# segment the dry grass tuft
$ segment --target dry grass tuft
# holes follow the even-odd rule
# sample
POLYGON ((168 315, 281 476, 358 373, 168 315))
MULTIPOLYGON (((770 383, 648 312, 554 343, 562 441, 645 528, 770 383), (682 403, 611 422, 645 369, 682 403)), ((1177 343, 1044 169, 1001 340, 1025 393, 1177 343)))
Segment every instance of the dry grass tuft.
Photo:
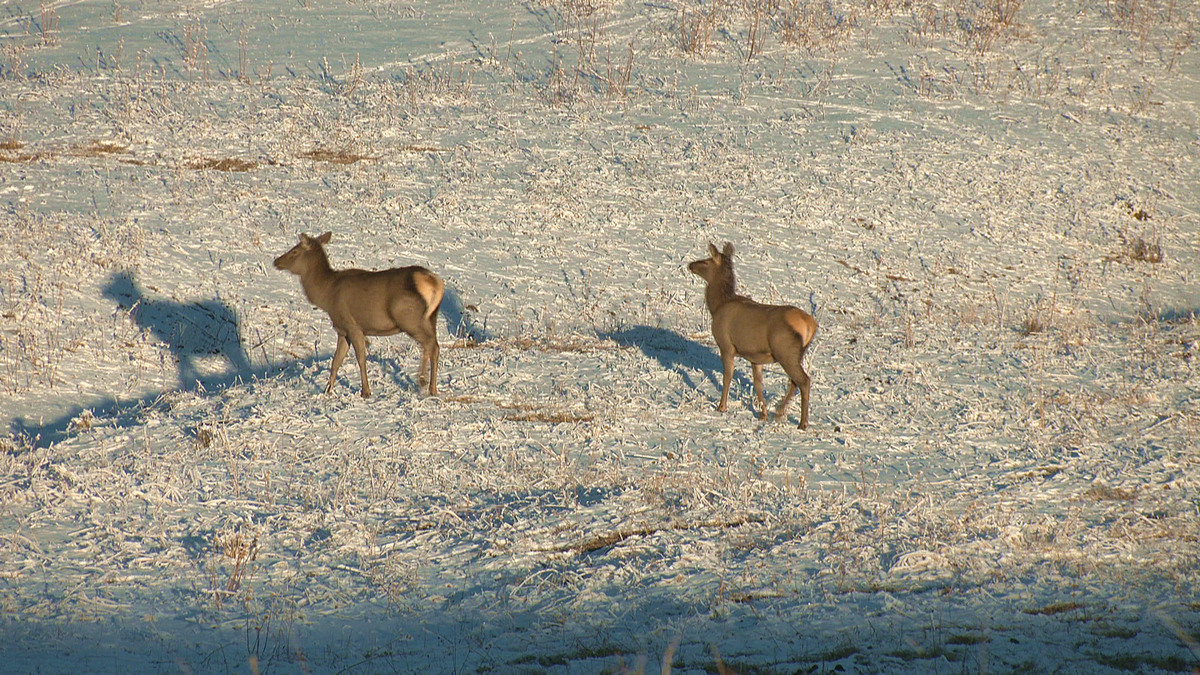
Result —
POLYGON ((545 423, 550 424, 572 424, 593 421, 594 417, 589 414, 576 414, 563 411, 532 411, 505 415, 504 419, 508 421, 545 423))
POLYGON ((1128 259, 1133 261, 1157 264, 1163 262, 1164 258, 1161 241, 1148 241, 1141 237, 1136 237, 1125 242, 1125 254, 1128 259))
POLYGON ((1121 246, 1119 250, 1107 256, 1105 260, 1111 262, 1124 262, 1131 263, 1138 262, 1154 264, 1162 263, 1165 259, 1161 239, 1152 240, 1143 235, 1126 236, 1124 233, 1120 234, 1121 246))
POLYGON ((1055 297, 1049 298, 1039 298, 1029 309, 1019 328, 1019 332, 1026 337, 1045 332, 1056 324, 1055 318, 1058 313, 1058 307, 1055 297))
POLYGON ((590 353, 615 348, 615 344, 579 338, 563 340, 557 339, 518 338, 514 341, 516 347, 525 350, 547 353, 590 353))
POLYGON ((853 13, 840 11, 831 4, 802 2, 795 0, 787 4, 781 4, 776 21, 779 33, 779 38, 782 43, 804 49, 811 54, 837 52, 847 40, 857 20, 853 13))
POLYGON ((1022 322, 1020 328, 1020 332, 1025 336, 1030 336, 1036 334, 1045 332, 1049 326, 1048 322, 1043 319, 1040 312, 1035 311, 1026 317, 1022 322))
POLYGON ((1017 15, 1022 8, 1025 0, 992 0, 972 7, 969 5, 959 18, 959 23, 967 44, 980 54, 989 52, 1000 43, 1004 37, 1018 33, 1017 15))
POLYGON ((367 160, 378 160, 377 156, 364 155, 352 152, 344 149, 336 150, 322 149, 318 148, 313 150, 302 152, 299 156, 315 161, 323 162, 341 165, 348 165, 367 160))
POLYGON ((212 562, 208 571, 210 592, 216 605, 220 607, 224 599, 235 596, 246 581, 252 565, 257 559, 260 548, 257 534, 236 530, 227 532, 218 532, 213 535, 212 547, 217 559, 212 562))
POLYGON ((567 549, 582 554, 589 553, 611 547, 633 537, 648 536, 665 531, 672 531, 706 529, 727 529, 740 527, 749 524, 760 524, 764 522, 763 516, 755 514, 748 514, 725 519, 717 519, 692 522, 679 520, 656 524, 648 524, 616 530, 592 536, 572 546, 567 549))
POLYGON ((1137 491, 1123 488, 1115 488, 1100 484, 1094 486, 1085 491, 1085 496, 1094 501, 1135 501, 1137 498, 1137 491))
POLYGON ((85 145, 73 145, 69 152, 70 155, 78 157, 98 157, 117 154, 122 154, 128 152, 127 147, 111 142, 97 140, 85 145))
POLYGON ((1071 601, 1068 602, 1056 603, 1039 608, 1036 608, 1023 610, 1025 614, 1050 616, 1085 608, 1083 604, 1071 601))
POLYGON ((247 172, 257 168, 258 164, 254 162, 235 158, 225 158, 223 159, 204 159, 191 161, 186 165, 188 169, 199 170, 214 170, 228 172, 247 172))
POLYGON ((713 2, 706 7, 696 7, 691 13, 686 6, 680 6, 678 30, 678 42, 681 49, 686 53, 699 56, 706 54, 712 47, 713 38, 719 24, 721 17, 718 13, 721 7, 721 3, 713 2))
POLYGON ((10 140, 0 141, 0 163, 15 163, 34 162, 49 157, 50 153, 36 152, 23 152, 25 145, 14 139, 8 139, 10 140))
POLYGON ((418 153, 434 153, 447 152, 447 149, 434 146, 430 146, 412 144, 408 145, 404 145, 399 149, 403 152, 418 153))

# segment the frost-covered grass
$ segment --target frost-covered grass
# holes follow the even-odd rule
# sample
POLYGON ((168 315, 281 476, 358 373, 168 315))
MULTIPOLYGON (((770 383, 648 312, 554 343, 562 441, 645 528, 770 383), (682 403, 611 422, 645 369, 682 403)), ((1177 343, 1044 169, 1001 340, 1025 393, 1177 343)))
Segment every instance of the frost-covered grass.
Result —
MULTIPOLYGON (((0 658, 21 672, 85 672, 1189 672, 1200 666, 1199 541, 1200 272, 1196 9, 1187 3, 1042 1, 825 3, 546 2, 5 4, 0 30, 0 460, 0 658), (290 276, 269 266, 303 232, 329 231, 334 266, 426 265, 446 278, 440 399, 416 395, 417 346, 403 336, 371 341, 373 398, 358 398, 356 365, 346 365, 333 395, 322 395, 335 334, 290 276), (739 363, 728 414, 716 413, 720 370, 698 281, 684 270, 710 241, 736 244, 741 290, 762 301, 795 303, 821 322, 807 365, 813 379, 812 428, 755 420, 748 366, 739 363)), ((768 366, 767 396, 782 396, 787 380, 768 366)))

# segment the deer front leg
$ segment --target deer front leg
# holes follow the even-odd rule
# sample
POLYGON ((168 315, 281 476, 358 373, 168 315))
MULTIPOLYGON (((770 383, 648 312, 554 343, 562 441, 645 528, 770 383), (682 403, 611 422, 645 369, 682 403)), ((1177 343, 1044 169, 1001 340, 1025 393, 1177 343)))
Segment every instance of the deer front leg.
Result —
POLYGON ((365 335, 360 331, 357 330, 350 334, 349 338, 354 347, 356 359, 360 370, 361 382, 362 390, 360 395, 364 398, 370 397, 370 390, 367 378, 366 367, 366 342, 365 335))
POLYGON ((754 363, 752 366, 753 382, 757 404, 760 410, 759 420, 767 420, 767 412, 763 388, 762 364, 754 363))
POLYGON ((723 413, 727 408, 727 404, 734 368, 734 354, 732 349, 721 349, 721 357, 723 364, 723 377, 721 398, 717 410, 723 413))
POLYGON ((349 344, 344 334, 339 332, 337 346, 331 364, 331 368, 329 380, 325 391, 327 394, 332 392, 338 371, 348 350, 349 344))

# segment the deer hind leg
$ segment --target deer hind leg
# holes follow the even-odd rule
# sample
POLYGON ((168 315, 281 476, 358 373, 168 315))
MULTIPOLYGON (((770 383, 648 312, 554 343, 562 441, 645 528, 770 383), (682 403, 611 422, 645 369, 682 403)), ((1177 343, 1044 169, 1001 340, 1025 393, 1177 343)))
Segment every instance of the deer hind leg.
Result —
POLYGON ((808 425, 810 394, 810 378, 803 368, 801 362, 803 351, 800 356, 794 363, 785 364, 785 369, 791 381, 789 385, 788 392, 778 409, 777 416, 783 418, 787 405, 798 388, 801 395, 801 414, 800 429, 807 429, 808 425))
POLYGON ((431 346, 428 349, 429 367, 430 365, 429 396, 437 396, 437 382, 439 366, 440 352, 440 346, 437 339, 437 324, 438 308, 435 308, 430 315, 429 320, 431 338, 430 339, 431 346))
POLYGON ((810 379, 803 367, 803 359, 808 348, 799 334, 778 334, 771 342, 772 354, 785 357, 776 359, 788 375, 790 382, 788 390, 777 410, 777 417, 781 418, 785 415, 787 407, 796 391, 800 391, 802 407, 800 429, 808 429, 809 397, 810 379))
POLYGON ((429 342, 425 349, 427 355, 429 366, 429 379, 428 392, 430 396, 437 396, 437 379, 439 366, 440 350, 440 346, 437 339, 436 328, 436 309, 430 318, 430 333, 429 342))
POLYGON ((762 364, 754 363, 752 366, 753 382, 757 404, 760 411, 759 420, 767 420, 767 411, 765 399, 763 391, 763 385, 762 364))
POLYGON ((802 406, 802 413, 800 425, 800 429, 808 429, 810 393, 810 378, 801 367, 801 372, 803 376, 799 385, 800 389, 802 406))
POLYGON ((360 371, 362 391, 361 396, 367 399, 371 394, 367 378, 366 363, 366 342, 365 335, 360 331, 356 331, 350 334, 349 339, 354 347, 356 359, 358 363, 360 371))
POLYGON ((421 348, 421 358, 418 376, 419 388, 426 389, 429 395, 437 396, 437 377, 440 349, 435 332, 430 328, 413 336, 421 348))
POLYGON ((339 332, 337 346, 331 363, 331 367, 329 379, 326 389, 326 394, 331 393, 335 382, 338 371, 348 350, 349 346, 346 336, 339 332))
POLYGON ((435 336, 430 342, 430 345, 423 350, 428 354, 429 371, 428 394, 431 396, 437 396, 437 378, 440 348, 435 336))
POLYGON ((789 380, 788 388, 784 397, 781 401, 776 412, 776 419, 780 419, 784 418, 787 409, 798 388, 795 383, 789 380))

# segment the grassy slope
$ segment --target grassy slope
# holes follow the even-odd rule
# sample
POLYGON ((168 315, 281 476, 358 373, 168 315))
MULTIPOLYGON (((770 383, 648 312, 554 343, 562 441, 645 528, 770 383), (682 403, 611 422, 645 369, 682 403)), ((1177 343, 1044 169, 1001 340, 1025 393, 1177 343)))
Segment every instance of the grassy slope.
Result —
POLYGON ((58 7, 57 32, 44 39, 41 10, 12 9, 0 127, 5 230, 0 302, 0 394, 14 433, 5 443, 3 601, 8 654, 48 670, 98 666, 239 671, 252 658, 269 667, 523 671, 630 666, 674 649, 676 669, 732 666, 786 672, 835 663, 861 671, 1016 670, 1042 662, 1068 668, 1185 669, 1195 664, 1196 582, 1197 280, 1196 58, 1185 8, 1129 3, 1088 12, 1033 2, 1009 21, 934 4, 852 15, 773 16, 760 51, 747 61, 753 15, 727 8, 720 15, 647 4, 529 6, 446 4, 380 8, 300 6, 265 14, 235 6, 141 8, 110 16, 91 5, 58 7), (304 231, 331 230, 334 263, 370 267, 421 262, 442 272, 454 292, 446 328, 479 344, 445 339, 443 399, 417 400, 411 379, 417 352, 402 338, 375 340, 370 367, 377 398, 358 400, 352 365, 333 398, 319 396, 333 339, 325 321, 268 262, 304 231), (711 238, 738 246, 742 288, 758 299, 802 305, 823 324, 813 352, 814 430, 755 423, 747 373, 740 369, 730 414, 713 412, 718 374, 697 284, 682 268, 711 238), (235 312, 251 373, 228 374, 230 360, 192 353, 215 341, 221 304, 235 312), (113 283, 129 270, 137 283, 125 292, 123 310, 113 283), (203 386, 180 385, 193 361, 203 386))

